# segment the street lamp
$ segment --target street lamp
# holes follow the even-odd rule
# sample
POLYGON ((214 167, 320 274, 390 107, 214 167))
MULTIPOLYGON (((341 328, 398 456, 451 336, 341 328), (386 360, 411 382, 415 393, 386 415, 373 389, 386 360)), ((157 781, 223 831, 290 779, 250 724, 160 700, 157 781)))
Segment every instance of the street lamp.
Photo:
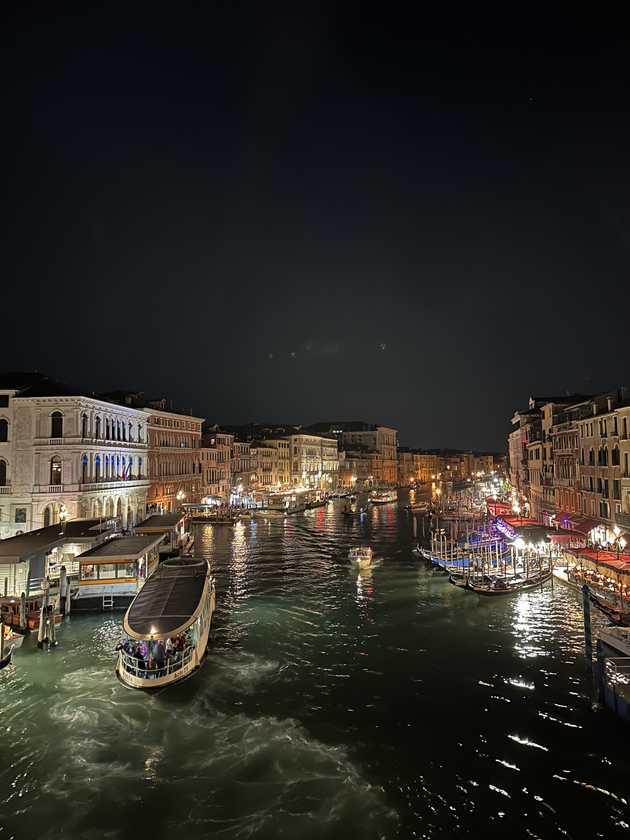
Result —
POLYGON ((186 497, 186 496, 185 492, 181 489, 177 492, 176 497, 176 498, 179 503, 180 508, 183 502, 183 501, 186 497))

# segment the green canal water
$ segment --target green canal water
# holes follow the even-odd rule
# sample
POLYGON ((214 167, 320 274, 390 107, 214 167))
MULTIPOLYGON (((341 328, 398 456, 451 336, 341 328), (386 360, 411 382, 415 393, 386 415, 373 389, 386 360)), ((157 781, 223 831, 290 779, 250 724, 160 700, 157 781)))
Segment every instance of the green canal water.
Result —
POLYGON ((429 838, 460 837, 563 838, 628 837, 630 822, 630 731, 606 713, 593 713, 582 661, 582 620, 577 595, 560 585, 513 597, 487 599, 456 589, 412 556, 412 522, 400 505, 375 508, 361 521, 345 521, 339 502, 279 521, 241 523, 235 528, 199 528, 196 549, 210 559, 217 581, 218 604, 207 662, 192 680, 151 696, 123 688, 114 677, 114 647, 120 635, 121 614, 70 618, 61 631, 59 648, 43 654, 30 638, 0 677, 0 838, 230 838, 429 838), (371 574, 359 576, 344 562, 349 546, 369 540, 380 560, 371 574))

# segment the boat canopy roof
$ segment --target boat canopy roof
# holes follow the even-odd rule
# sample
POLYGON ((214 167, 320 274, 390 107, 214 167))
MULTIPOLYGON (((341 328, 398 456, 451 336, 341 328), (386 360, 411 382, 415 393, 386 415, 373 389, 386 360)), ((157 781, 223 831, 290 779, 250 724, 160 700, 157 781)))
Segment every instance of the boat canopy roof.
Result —
POLYGON ((149 577, 129 608, 124 620, 124 629, 127 634, 137 639, 154 638, 163 638, 180 633, 193 623, 201 606, 202 597, 209 571, 207 561, 203 560, 194 560, 182 557, 166 561, 149 577))

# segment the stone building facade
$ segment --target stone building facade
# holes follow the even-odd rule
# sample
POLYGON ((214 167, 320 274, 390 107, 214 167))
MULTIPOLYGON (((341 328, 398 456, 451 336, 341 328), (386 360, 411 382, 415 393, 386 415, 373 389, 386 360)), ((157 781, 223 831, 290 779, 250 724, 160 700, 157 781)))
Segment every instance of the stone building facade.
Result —
POLYGON ((0 442, 0 538, 54 524, 62 518, 116 517, 121 528, 129 527, 145 516, 148 487, 147 416, 138 410, 74 393, 71 388, 41 377, 21 385, 20 377, 14 380, 0 380, 0 438, 7 438, 0 442))

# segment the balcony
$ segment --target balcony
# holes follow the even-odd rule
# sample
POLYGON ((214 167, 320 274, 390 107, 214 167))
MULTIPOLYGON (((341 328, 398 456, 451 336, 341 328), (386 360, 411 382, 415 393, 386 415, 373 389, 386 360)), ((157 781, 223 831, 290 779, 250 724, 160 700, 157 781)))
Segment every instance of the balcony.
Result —
POLYGON ((0 495, 7 495, 11 494, 11 484, 8 484, 0 486, 0 495))

